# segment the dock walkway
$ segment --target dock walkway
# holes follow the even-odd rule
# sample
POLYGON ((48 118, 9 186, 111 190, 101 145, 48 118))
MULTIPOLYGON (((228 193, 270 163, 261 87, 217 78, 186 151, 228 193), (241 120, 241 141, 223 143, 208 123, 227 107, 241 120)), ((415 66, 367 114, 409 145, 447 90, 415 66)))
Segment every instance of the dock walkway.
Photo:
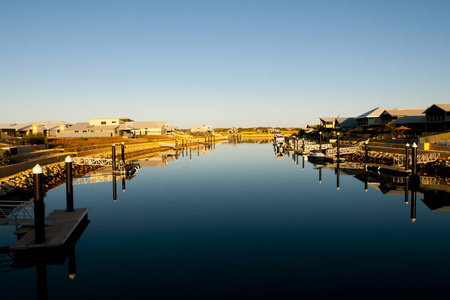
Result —
POLYGON ((81 222, 86 219, 89 208, 81 208, 75 209, 72 213, 65 210, 54 210, 45 220, 53 222, 53 224, 45 227, 45 233, 46 239, 45 243, 39 244, 35 244, 35 230, 32 229, 13 245, 9 247, 9 251, 16 251, 37 248, 63 246, 70 236, 81 222))

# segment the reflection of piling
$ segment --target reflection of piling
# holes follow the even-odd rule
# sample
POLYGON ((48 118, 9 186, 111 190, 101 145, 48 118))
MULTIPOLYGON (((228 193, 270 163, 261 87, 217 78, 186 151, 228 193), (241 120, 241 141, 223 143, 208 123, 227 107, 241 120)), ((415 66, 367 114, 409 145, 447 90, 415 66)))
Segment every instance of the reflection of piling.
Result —
POLYGON ((408 204, 409 196, 409 189, 408 187, 409 183, 409 179, 407 178, 405 178, 405 204, 408 204))
POLYGON ((40 165, 36 165, 33 169, 34 183, 34 205, 35 227, 35 240, 36 244, 45 242, 45 217, 44 194, 43 170, 40 165))
POLYGON ((122 191, 125 192, 126 190, 125 181, 125 177, 122 177, 122 191))
POLYGON ((337 161, 339 164, 340 150, 340 134, 338 131, 337 136, 337 161))
POLYGON ((319 132, 319 152, 321 152, 322 148, 322 132, 319 132))
POLYGON ((72 180, 73 182, 72 175, 72 158, 68 155, 65 160, 66 170, 66 208, 67 212, 74 212, 73 193, 73 187, 72 180))
POLYGON ((175 149, 178 149, 178 139, 175 139, 175 149))
POLYGON ((47 267, 45 263, 46 262, 39 262, 36 266, 36 273, 37 293, 37 299, 40 300, 47 300, 48 298, 47 276, 47 267))
POLYGON ((304 170, 305 166, 305 156, 302 156, 302 170, 304 170))
POLYGON ((413 224, 416 220, 416 194, 417 192, 413 190, 411 194, 411 220, 413 224))
POLYGON ((117 188, 116 177, 117 176, 113 175, 113 199, 115 203, 117 199, 117 188))
POLYGON ((76 262, 75 257, 76 259, 75 250, 75 246, 72 246, 70 250, 68 258, 69 274, 69 278, 73 280, 76 276, 76 262))
POLYGON ((322 183, 322 168, 319 168, 319 183, 322 183))
POLYGON ((337 172, 336 187, 338 191, 340 188, 340 172, 339 163, 339 159, 338 162, 337 172))
POLYGON ((366 193, 368 190, 368 173, 366 169, 364 172, 364 189, 366 193))

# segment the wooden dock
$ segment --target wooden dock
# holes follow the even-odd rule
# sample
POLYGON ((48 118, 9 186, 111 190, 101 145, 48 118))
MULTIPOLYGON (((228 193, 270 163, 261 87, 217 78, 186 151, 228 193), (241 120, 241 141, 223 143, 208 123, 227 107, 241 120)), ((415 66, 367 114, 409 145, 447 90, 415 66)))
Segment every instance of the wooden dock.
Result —
POLYGON ((90 208, 81 208, 75 209, 72 213, 65 210, 54 210, 46 219, 49 223, 53 222, 53 224, 45 227, 45 235, 46 239, 45 243, 35 244, 35 230, 32 229, 13 245, 9 247, 9 251, 15 251, 47 247, 54 247, 63 246, 70 237, 72 233, 76 230, 78 226, 83 220, 87 220, 87 214, 90 208))

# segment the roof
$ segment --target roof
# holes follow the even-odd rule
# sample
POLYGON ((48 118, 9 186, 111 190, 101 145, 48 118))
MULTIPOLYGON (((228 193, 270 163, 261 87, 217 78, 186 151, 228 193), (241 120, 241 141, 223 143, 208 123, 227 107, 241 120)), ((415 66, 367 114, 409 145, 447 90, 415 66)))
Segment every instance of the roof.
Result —
POLYGON ((356 119, 369 118, 373 118, 380 117, 380 116, 386 109, 381 107, 377 107, 377 108, 371 110, 363 114, 356 117, 356 119))
POLYGON ((135 121, 128 118, 90 118, 87 120, 114 120, 118 119, 122 121, 129 122, 133 122, 135 121))
POLYGON ((433 107, 437 107, 447 112, 449 112, 450 110, 450 104, 433 104, 433 105, 427 108, 423 113, 427 113, 427 111, 433 107))
POLYGON ((392 121, 397 125, 405 125, 415 123, 425 123, 425 115, 421 115, 419 116, 405 116, 405 117, 392 121))
POLYGON ((12 124, 0 124, 0 129, 12 129, 17 130, 17 129, 26 127, 28 124, 23 123, 17 124, 18 123, 14 123, 12 124))
POLYGON ((151 128, 161 128, 167 126, 167 122, 165 121, 145 121, 143 122, 134 122, 131 126, 132 129, 151 128))
POLYGON ((392 117, 405 116, 419 116, 424 114, 424 113, 423 109, 413 108, 408 108, 406 109, 387 109, 382 113, 384 114, 388 114, 392 116, 392 117))
POLYGON ((81 122, 73 125, 67 129, 65 130, 68 131, 75 131, 90 130, 88 122, 81 122))
POLYGON ((31 125, 38 126, 43 128, 47 130, 50 130, 58 127, 62 125, 71 125, 73 124, 63 121, 32 121, 28 124, 31 125))
POLYGON ((356 119, 354 118, 340 118, 345 120, 341 121, 339 121, 339 126, 342 128, 352 128, 356 127, 356 119))
POLYGON ((334 122, 336 118, 332 118, 328 117, 329 118, 320 118, 321 121, 326 122, 334 122))

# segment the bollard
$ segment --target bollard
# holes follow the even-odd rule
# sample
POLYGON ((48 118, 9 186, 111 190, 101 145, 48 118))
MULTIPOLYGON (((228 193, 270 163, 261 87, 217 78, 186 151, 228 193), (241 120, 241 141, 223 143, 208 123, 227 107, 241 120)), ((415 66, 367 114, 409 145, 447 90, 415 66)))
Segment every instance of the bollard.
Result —
POLYGON ((412 174, 415 175, 417 171, 417 144, 415 143, 413 143, 412 148, 412 174))
POLYGON ((409 168, 409 146, 410 146, 408 142, 405 146, 405 170, 408 170, 409 168))
POLYGON ((72 175, 72 165, 73 159, 69 156, 67 156, 65 160, 66 170, 66 211, 69 212, 74 212, 73 193, 73 185, 72 180, 73 182, 72 175))
POLYGON ((322 149, 322 145, 321 147, 322 143, 322 132, 319 132, 319 151, 320 153, 322 149))
POLYGON ((337 132, 337 161, 339 164, 340 148, 340 134, 341 133, 337 132))
POLYGON ((44 190, 43 171, 42 167, 38 164, 33 168, 34 184, 34 205, 35 227, 35 240, 36 244, 45 242, 45 217, 44 194, 44 190))
POLYGON ((122 142, 121 145, 121 152, 123 165, 125 165, 125 151, 124 142, 122 142))
POLYGON ((366 140, 365 145, 365 163, 368 163, 368 143, 366 140))
POLYGON ((115 144, 113 144, 112 147, 112 167, 113 173, 116 169, 116 157, 115 148, 115 144))

